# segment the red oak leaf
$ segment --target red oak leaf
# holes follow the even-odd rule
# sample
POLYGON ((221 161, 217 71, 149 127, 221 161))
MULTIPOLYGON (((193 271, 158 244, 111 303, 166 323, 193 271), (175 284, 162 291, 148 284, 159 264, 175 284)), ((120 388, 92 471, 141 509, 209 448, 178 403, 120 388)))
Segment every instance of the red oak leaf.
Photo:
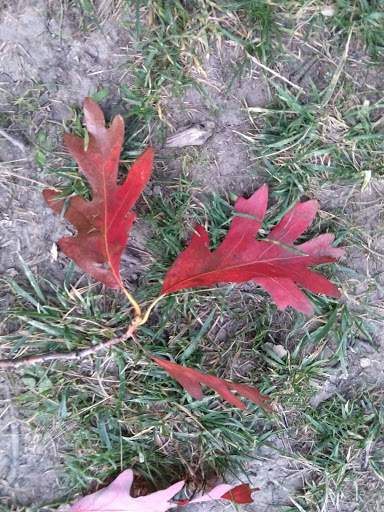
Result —
MULTIPOLYGON (((110 288, 123 288, 119 271, 120 259, 128 238, 129 232, 135 217, 135 213, 129 213, 150 178, 154 153, 154 149, 150 148, 140 155, 132 166, 122 187, 116 184, 120 156, 124 135, 124 123, 120 116, 115 117, 110 127, 106 128, 103 112, 91 98, 86 98, 84 104, 84 113, 89 139, 87 148, 83 138, 68 134, 64 134, 64 141, 69 151, 79 165, 79 169, 86 177, 92 189, 93 196, 91 201, 87 201, 78 196, 72 197, 64 217, 76 227, 78 236, 61 238, 58 243, 64 253, 86 272, 110 288)), ((59 215, 62 211, 65 200, 57 200, 58 192, 44 189, 43 195, 49 206, 59 215)))
MULTIPOLYGON (((135 498, 131 497, 130 492, 133 480, 133 471, 129 469, 124 471, 108 486, 81 499, 70 508, 69 512, 164 512, 172 508, 190 503, 210 501, 222 498, 233 501, 231 493, 231 485, 223 484, 219 485, 206 494, 198 498, 191 500, 186 500, 176 503, 170 503, 170 501, 183 487, 184 481, 177 482, 166 489, 158 491, 148 495, 135 498)), ((250 491, 239 491, 243 484, 232 489, 232 493, 238 503, 251 503, 252 501, 237 501, 237 497, 246 496, 250 497, 250 491)))
POLYGON ((253 501, 251 494, 256 491, 261 490, 258 488, 250 488, 248 484, 242 484, 237 486, 220 497, 231 501, 235 500, 237 504, 243 504, 252 503, 253 501))
POLYGON ((214 376, 200 372, 196 370, 176 364, 172 362, 157 358, 149 354, 154 361, 165 370, 196 400, 202 400, 204 395, 201 384, 205 385, 216 391, 222 398, 234 406, 247 411, 245 404, 232 393, 231 389, 236 391, 245 397, 251 400, 255 403, 269 412, 274 411, 266 404, 262 401, 270 401, 271 398, 262 394, 255 388, 245 384, 240 384, 232 383, 214 376))
POLYGON ((237 486, 233 488, 229 485, 223 484, 216 487, 206 494, 200 497, 189 500, 185 500, 178 502, 178 506, 183 506, 190 503, 194 503, 214 500, 219 499, 226 499, 233 502, 234 501, 238 504, 246 504, 254 502, 251 496, 252 492, 261 490, 258 488, 251 489, 248 484, 242 484, 237 486))
POLYGON ((309 268, 314 265, 337 261, 345 252, 330 245, 334 239, 333 234, 324 234, 300 245, 294 245, 294 241, 302 234, 312 221, 318 209, 318 202, 313 200, 302 203, 297 203, 283 218, 264 240, 255 240, 255 234, 259 231, 267 208, 268 190, 265 184, 249 199, 240 198, 236 201, 234 212, 239 214, 232 222, 226 238, 215 251, 210 252, 208 234, 202 226, 198 226, 189 245, 175 261, 167 273, 163 284, 162 293, 164 294, 191 287, 210 286, 219 282, 230 282, 241 283, 251 280, 265 289, 271 296, 279 308, 283 310, 289 305, 304 313, 312 313, 313 309, 308 299, 297 285, 316 293, 320 293, 333 297, 340 297, 340 293, 336 286, 309 268))

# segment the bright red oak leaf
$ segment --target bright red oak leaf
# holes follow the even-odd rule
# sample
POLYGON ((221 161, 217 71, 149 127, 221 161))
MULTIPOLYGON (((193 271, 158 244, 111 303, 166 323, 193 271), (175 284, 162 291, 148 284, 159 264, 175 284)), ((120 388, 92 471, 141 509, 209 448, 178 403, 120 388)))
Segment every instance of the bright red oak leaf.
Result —
POLYGON ((222 398, 234 406, 246 411, 247 409, 244 403, 230 391, 233 390, 241 394, 269 412, 273 412, 273 409, 263 402, 270 401, 272 398, 262 394, 255 388, 245 384, 232 383, 214 376, 200 372, 196 370, 176 364, 172 362, 157 358, 148 353, 155 362, 166 371, 196 400, 202 400, 204 395, 201 384, 205 385, 216 391, 222 398))
POLYGON ((218 486, 213 489, 208 493, 200 497, 189 500, 185 500, 178 502, 179 507, 191 503, 209 501, 217 499, 225 499, 234 502, 238 504, 248 504, 254 501, 251 495, 253 492, 261 490, 258 488, 252 488, 247 484, 241 484, 229 490, 222 494, 225 490, 231 487, 230 485, 223 484, 218 486))
POLYGON ((300 245, 294 245, 294 241, 302 234, 312 221, 319 207, 317 201, 312 200, 302 203, 297 203, 283 218, 264 240, 256 240, 255 236, 259 230, 265 215, 268 199, 268 189, 265 184, 248 199, 240 198, 236 201, 234 212, 239 214, 231 223, 227 236, 219 247, 213 253, 209 248, 209 240, 207 231, 199 225, 189 245, 175 261, 167 273, 162 288, 162 295, 190 287, 211 286, 219 282, 230 282, 241 283, 251 280, 265 289, 271 296, 279 308, 283 310, 289 305, 304 313, 312 313, 313 309, 308 299, 298 286, 310 291, 340 298, 340 293, 336 286, 308 267, 325 263, 334 262, 344 254, 343 250, 330 246, 334 239, 333 234, 324 234, 300 245))
MULTIPOLYGON (((70 153, 79 165, 79 169, 87 179, 92 189, 93 196, 91 201, 87 201, 78 196, 72 197, 63 217, 76 227, 78 234, 74 237, 67 237, 59 239, 59 246, 67 256, 73 259, 78 266, 110 288, 124 288, 121 279, 119 269, 121 255, 124 249, 135 217, 135 213, 129 213, 151 176, 154 152, 154 148, 149 148, 139 156, 132 166, 123 185, 117 186, 117 175, 124 134, 124 123, 120 116, 115 117, 110 127, 106 128, 103 112, 91 98, 86 98, 84 104, 84 114, 89 138, 87 148, 83 138, 69 134, 64 134, 64 141, 70 153)), ((61 214, 65 201, 56 199, 59 193, 51 190, 44 190, 43 194, 47 203, 56 213, 61 214)))
POLYGON ((148 495, 135 498, 131 497, 130 492, 133 481, 133 471, 129 469, 124 471, 108 486, 81 499, 70 508, 69 512, 165 512, 171 508, 192 503, 211 501, 222 498, 232 501, 234 497, 237 503, 250 503, 253 501, 250 495, 252 491, 257 489, 251 490, 245 483, 232 489, 232 485, 224 484, 219 485, 203 496, 190 500, 186 500, 176 503, 169 502, 183 487, 184 481, 177 482, 166 489, 158 491, 148 495))
POLYGON ((250 488, 250 486, 246 484, 242 484, 237 486, 226 493, 220 498, 225 499, 232 501, 234 501, 238 504, 246 504, 251 503, 254 501, 251 496, 252 493, 261 489, 257 488, 250 488))

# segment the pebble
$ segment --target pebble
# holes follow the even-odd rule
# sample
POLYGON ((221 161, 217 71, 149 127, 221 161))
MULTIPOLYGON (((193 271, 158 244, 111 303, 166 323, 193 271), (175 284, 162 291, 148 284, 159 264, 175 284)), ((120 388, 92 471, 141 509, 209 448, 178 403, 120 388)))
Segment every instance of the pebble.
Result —
POLYGON ((360 359, 360 364, 361 368, 366 368, 370 366, 371 364, 371 362, 369 358, 368 358, 365 357, 360 359))

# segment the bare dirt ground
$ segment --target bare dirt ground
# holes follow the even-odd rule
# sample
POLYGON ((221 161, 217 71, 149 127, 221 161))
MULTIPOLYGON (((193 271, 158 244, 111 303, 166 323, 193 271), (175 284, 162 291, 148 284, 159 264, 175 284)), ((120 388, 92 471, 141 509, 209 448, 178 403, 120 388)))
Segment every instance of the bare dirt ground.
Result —
MULTIPOLYGON (((24 280, 19 254, 32 270, 59 283, 66 273, 67 259, 62 255, 53 259, 52 250, 58 238, 70 232, 57 215, 46 206, 41 198, 42 186, 55 184, 53 178, 42 175, 35 158, 43 129, 50 148, 49 165, 53 168, 63 165, 65 153, 61 140, 63 122, 73 116, 70 107, 81 107, 85 97, 107 86, 111 92, 101 105, 107 116, 125 112, 127 107, 121 103, 120 83, 131 83, 126 71, 130 43, 129 32, 109 12, 104 13, 103 36, 97 29, 85 35, 78 32, 79 9, 71 4, 66 11, 60 10, 60 2, 39 0, 25 1, 11 0, 2 4, 0 15, 0 124, 11 137, 20 142, 22 149, 0 135, 1 232, 0 275, 24 280)), ((157 143, 157 153, 167 162, 160 170, 166 176, 177 176, 182 172, 183 158, 189 155, 189 174, 203 190, 231 190, 236 194, 254 188, 263 182, 246 144, 237 132, 248 133, 252 128, 243 106, 266 107, 270 99, 265 79, 257 67, 237 80, 227 96, 226 91, 241 50, 229 41, 224 41, 222 52, 213 52, 204 63, 209 100, 190 87, 182 98, 169 98, 166 115, 168 134, 194 123, 214 122, 213 134, 198 151, 191 147, 184 151, 165 148, 163 143, 157 143)), ((0 508, 14 510, 62 499, 69 495, 61 480, 60 436, 48 435, 41 437, 30 428, 29 423, 34 411, 19 410, 16 398, 24 387, 18 375, 6 371, 0 378, 0 508)), ((375 282, 383 284, 383 183, 372 180, 363 194, 359 187, 324 189, 318 195, 324 220, 333 219, 343 210, 347 224, 353 224, 365 238, 365 247, 351 247, 342 263, 366 279, 361 279, 353 275, 345 281, 343 300, 353 309, 368 305, 377 310, 382 310, 384 296, 380 287, 372 288, 373 276, 379 276, 375 282)), ((289 494, 302 488, 304 481, 311 478, 311 471, 299 462, 293 463, 265 448, 257 454, 260 459, 249 465, 249 476, 254 485, 261 488, 253 505, 245 506, 244 510, 265 512, 277 506, 293 506, 289 494)), ((316 408, 329 397, 365 383, 382 385, 384 366, 383 325, 375 320, 377 352, 362 338, 347 353, 347 376, 338 369, 318 392, 313 403, 316 408)), ((125 278, 141 274, 141 261, 136 252, 127 250, 124 259, 129 263, 125 278)), ((280 70, 289 80, 305 86, 305 74, 297 64, 280 70)), ((351 495, 338 504, 337 510, 344 512, 358 511, 358 506, 351 495)), ((315 66, 311 71, 313 80, 326 82, 327 66, 315 66)), ((221 511, 224 506, 211 503, 192 507, 187 510, 221 511)), ((283 434, 273 441, 287 449, 296 441, 283 434)), ((4 311, 14 302, 12 293, 3 293, 1 298, 4 311)), ((131 243, 140 245, 140 227, 135 226, 131 243)), ((369 86, 370 74, 356 72, 355 77, 369 86)), ((356 67, 353 61, 348 69, 351 74, 356 67)))

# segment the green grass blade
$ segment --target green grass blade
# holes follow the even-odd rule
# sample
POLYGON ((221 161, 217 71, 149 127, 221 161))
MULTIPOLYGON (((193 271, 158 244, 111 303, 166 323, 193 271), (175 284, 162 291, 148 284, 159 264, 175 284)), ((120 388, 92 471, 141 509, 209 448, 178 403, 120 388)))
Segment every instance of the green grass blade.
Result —
POLYGON ((41 300, 43 304, 46 304, 46 300, 43 293, 38 284, 32 272, 28 266, 25 262, 20 254, 18 254, 18 256, 24 271, 30 283, 39 299, 41 300))
POLYGON ((183 353, 181 357, 181 361, 184 362, 192 355, 198 346, 203 337, 207 331, 210 325, 215 314, 217 308, 214 308, 205 321, 200 331, 199 332, 195 337, 188 347, 183 353))

